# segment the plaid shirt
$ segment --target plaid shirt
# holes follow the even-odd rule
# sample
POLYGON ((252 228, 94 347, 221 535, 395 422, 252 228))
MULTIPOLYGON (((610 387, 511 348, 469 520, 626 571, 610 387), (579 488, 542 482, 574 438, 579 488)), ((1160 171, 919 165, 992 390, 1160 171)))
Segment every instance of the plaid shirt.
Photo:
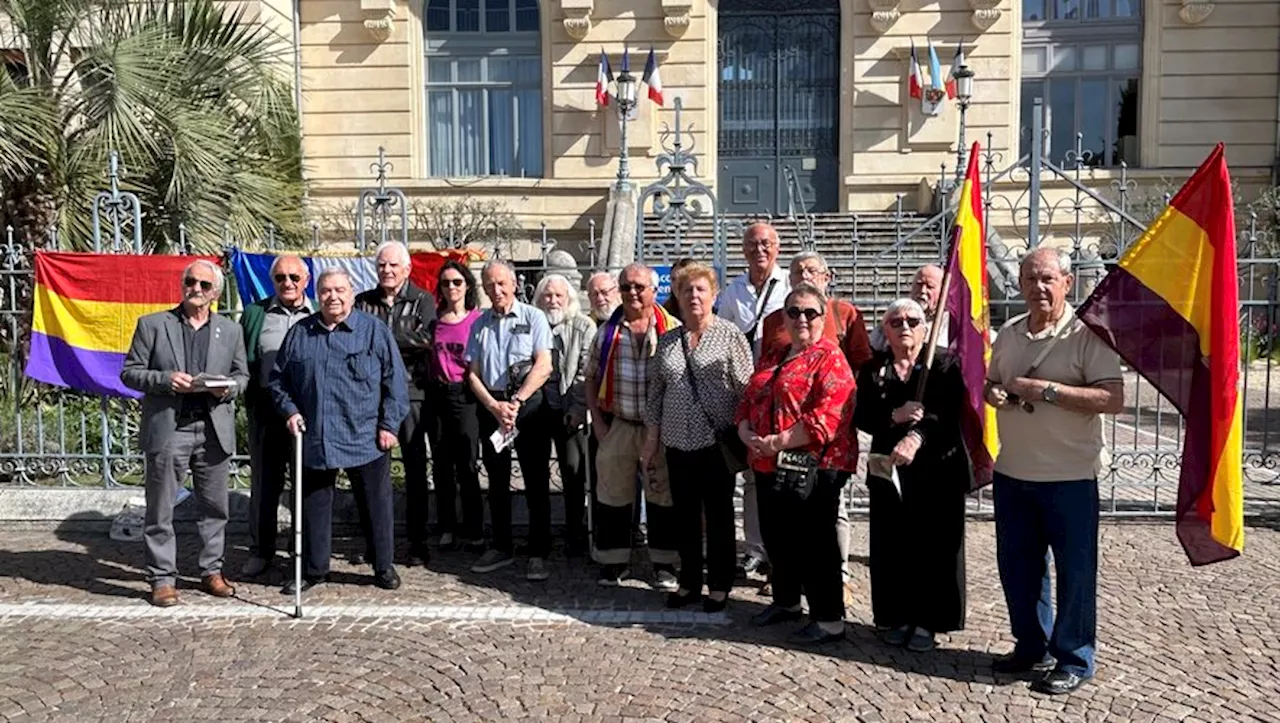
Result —
MULTIPOLYGON (((646 405, 647 389, 647 361, 656 348, 658 338, 654 323, 651 322, 641 344, 637 344, 636 337, 624 324, 619 335, 617 350, 613 352, 614 375, 613 380, 614 386, 612 409, 601 406, 601 410, 635 423, 643 423, 646 405)), ((591 348, 591 353, 587 369, 593 383, 599 385, 602 381, 598 372, 604 339, 604 333, 597 333, 591 348)))

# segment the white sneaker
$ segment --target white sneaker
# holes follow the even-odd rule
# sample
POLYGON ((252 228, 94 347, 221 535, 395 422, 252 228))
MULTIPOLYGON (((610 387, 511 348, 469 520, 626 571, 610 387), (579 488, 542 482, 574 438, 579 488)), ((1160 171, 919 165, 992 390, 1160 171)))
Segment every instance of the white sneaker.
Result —
POLYGON ((526 576, 526 579, 532 581, 543 581, 549 579, 549 573, 544 559, 539 557, 533 557, 529 559, 526 576))

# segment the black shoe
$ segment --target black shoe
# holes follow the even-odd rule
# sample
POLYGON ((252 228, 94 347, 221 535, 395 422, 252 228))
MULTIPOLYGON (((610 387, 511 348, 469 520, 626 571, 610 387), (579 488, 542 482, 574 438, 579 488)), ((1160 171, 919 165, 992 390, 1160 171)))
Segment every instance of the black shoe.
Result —
POLYGON ((369 562, 375 558, 371 551, 366 551, 362 553, 358 552, 349 556, 348 563, 355 566, 360 566, 371 563, 369 562))
POLYGON ((411 550, 406 560, 407 567, 426 567, 430 560, 430 554, 425 545, 411 550))
POLYGON ((791 610, 785 607, 775 604, 770 604, 761 612, 751 618, 751 625, 758 627, 763 627, 782 622, 798 621, 801 617, 801 610, 791 610))
POLYGON ((825 631, 815 622, 810 622, 809 624, 788 636, 788 641, 795 644, 806 645, 816 645, 833 642, 837 642, 845 639, 845 633, 844 629, 837 633, 829 633, 825 631))
POLYGON ((1059 669, 1055 669, 1050 672, 1040 679, 1032 683, 1030 687, 1033 691, 1050 695, 1061 695, 1073 692, 1090 679, 1059 669))
POLYGON ((394 567, 382 571, 376 572, 374 582, 377 587, 387 590, 393 590, 398 589, 401 585, 401 579, 394 567))
MULTIPOLYGON (((301 591, 306 592, 316 586, 328 581, 328 575, 317 577, 303 577, 301 591)), ((281 592, 284 595, 295 595, 295 579, 291 578, 284 583, 281 592)))
POLYGON ((719 601, 709 597, 704 598, 702 606, 705 613, 717 613, 723 611, 727 606, 728 600, 728 596, 727 596, 719 601))
POLYGON ((1056 662, 1052 657, 1046 654, 1038 658, 1027 656, 1019 656, 1014 652, 996 659, 993 663, 993 670, 997 673, 1015 675, 1034 671, 1041 672, 1051 670, 1056 662))
POLYGON ((677 592, 671 592, 666 599, 666 607, 672 609, 679 609, 698 602, 701 598, 700 593, 692 592, 682 595, 677 592))

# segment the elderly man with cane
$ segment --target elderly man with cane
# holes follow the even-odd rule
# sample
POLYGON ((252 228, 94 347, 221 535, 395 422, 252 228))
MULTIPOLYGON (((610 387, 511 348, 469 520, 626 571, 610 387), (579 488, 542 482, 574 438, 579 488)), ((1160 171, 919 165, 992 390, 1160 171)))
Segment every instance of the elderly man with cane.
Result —
POLYGON ((294 436, 307 432, 303 441, 301 478, 304 500, 305 536, 302 547, 306 567, 301 582, 290 580, 281 592, 290 596, 328 580, 332 508, 337 470, 345 470, 355 493, 365 539, 372 541, 375 584, 384 589, 397 589, 401 582, 392 562, 394 538, 394 516, 390 477, 390 450, 398 444, 397 433, 409 409, 404 366, 390 328, 372 315, 353 309, 354 297, 351 278, 343 268, 329 268, 320 274, 316 286, 321 311, 296 325, 285 338, 269 382, 274 404, 294 436))

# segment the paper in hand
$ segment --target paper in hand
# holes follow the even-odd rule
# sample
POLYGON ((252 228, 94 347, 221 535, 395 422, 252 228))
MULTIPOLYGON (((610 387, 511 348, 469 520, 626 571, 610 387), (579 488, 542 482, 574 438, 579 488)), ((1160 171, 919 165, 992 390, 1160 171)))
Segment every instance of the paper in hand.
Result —
POLYGON ((221 375, 213 375, 204 373, 200 373, 193 379, 192 383, 193 389, 201 391, 231 388, 235 386, 235 381, 229 377, 221 375))
POLYGON ((495 452, 500 452, 514 442, 519 432, 518 428, 513 427, 508 433, 504 434, 501 429, 496 429, 489 439, 495 452))
POLYGON ((868 465, 867 474, 891 481, 901 499, 902 494, 900 478, 897 471, 897 467, 893 464, 889 455, 877 454, 868 454, 868 465))

